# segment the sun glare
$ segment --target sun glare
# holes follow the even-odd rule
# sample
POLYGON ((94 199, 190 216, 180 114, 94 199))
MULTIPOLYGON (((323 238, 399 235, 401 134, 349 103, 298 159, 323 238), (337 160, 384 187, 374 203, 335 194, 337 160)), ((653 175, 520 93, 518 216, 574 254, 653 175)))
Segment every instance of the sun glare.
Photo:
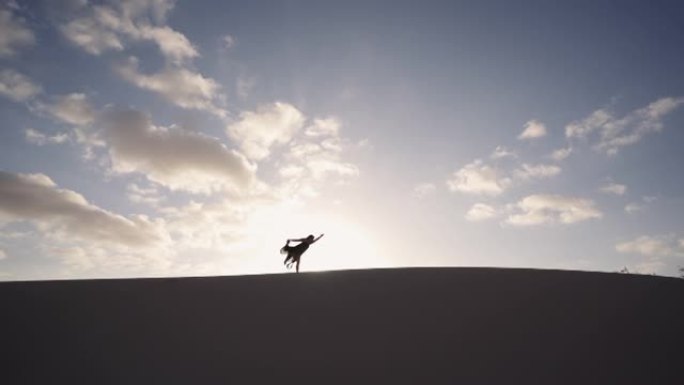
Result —
POLYGON ((309 213, 302 207, 290 205, 272 208, 253 216, 249 229, 254 239, 257 257, 249 265, 248 270, 253 273, 280 272, 285 271, 282 263, 284 256, 279 255, 279 250, 288 238, 301 238, 311 234, 317 236, 323 233, 324 237, 310 247, 302 257, 301 272, 368 268, 388 266, 387 261, 382 257, 370 230, 343 215, 342 211, 309 213))

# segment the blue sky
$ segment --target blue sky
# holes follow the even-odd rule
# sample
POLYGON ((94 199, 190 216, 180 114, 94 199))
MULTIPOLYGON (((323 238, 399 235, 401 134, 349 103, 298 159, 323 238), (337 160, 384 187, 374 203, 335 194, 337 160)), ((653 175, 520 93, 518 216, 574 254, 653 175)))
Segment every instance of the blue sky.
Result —
POLYGON ((493 266, 616 271, 626 267, 633 272, 676 276, 684 261, 684 180, 681 175, 684 114, 684 53, 684 8, 673 1, 567 2, 450 1, 446 2, 184 1, 154 0, 104 1, 64 0, 27 2, 4 1, 0 9, 0 103, 4 126, 0 133, 0 280, 272 273, 284 271, 278 250, 287 238, 323 233, 327 235, 303 257, 302 270, 416 266, 493 266))

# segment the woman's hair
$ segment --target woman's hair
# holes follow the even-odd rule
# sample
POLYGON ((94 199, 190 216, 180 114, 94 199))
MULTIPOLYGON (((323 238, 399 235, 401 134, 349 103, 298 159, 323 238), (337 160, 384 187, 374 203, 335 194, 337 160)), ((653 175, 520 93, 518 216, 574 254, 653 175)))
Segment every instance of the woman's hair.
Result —
POLYGON ((312 235, 308 235, 307 240, 310 241, 314 239, 314 236, 312 235))

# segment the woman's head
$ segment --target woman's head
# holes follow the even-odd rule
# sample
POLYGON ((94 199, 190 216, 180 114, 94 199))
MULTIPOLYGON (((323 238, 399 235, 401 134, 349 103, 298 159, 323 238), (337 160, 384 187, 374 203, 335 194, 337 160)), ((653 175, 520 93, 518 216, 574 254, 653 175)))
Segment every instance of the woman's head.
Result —
POLYGON ((312 235, 308 235, 306 239, 308 242, 312 242, 314 240, 314 236, 312 235))

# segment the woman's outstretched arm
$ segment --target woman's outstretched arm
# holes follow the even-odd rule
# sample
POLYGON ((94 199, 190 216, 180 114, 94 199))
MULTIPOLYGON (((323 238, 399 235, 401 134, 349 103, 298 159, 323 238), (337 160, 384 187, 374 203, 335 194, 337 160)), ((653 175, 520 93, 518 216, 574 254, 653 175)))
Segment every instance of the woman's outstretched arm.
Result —
POLYGON ((312 243, 314 243, 324 236, 324 234, 322 234, 320 235, 314 239, 312 243))
POLYGON ((306 240, 306 238, 303 238, 299 239, 289 239, 286 241, 291 242, 304 242, 302 241, 306 240))

